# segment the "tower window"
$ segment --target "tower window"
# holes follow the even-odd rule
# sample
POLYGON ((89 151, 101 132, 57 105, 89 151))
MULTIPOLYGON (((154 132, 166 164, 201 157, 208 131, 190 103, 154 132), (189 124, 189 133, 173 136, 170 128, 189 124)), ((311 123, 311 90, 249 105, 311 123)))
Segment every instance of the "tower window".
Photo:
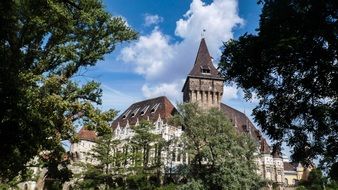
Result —
POLYGON ((211 72, 210 73, 210 68, 207 66, 201 66, 201 73, 204 74, 210 74, 211 72))
POLYGON ((210 74, 210 70, 208 69, 202 69, 202 74, 210 74))

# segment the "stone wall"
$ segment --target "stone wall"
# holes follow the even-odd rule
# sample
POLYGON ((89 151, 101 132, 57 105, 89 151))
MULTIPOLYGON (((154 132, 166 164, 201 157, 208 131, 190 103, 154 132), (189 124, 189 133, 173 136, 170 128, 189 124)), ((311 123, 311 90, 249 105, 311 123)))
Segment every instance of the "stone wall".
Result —
POLYGON ((200 78, 188 78, 186 84, 185 88, 183 92, 183 98, 185 102, 197 102, 199 106, 203 107, 201 108, 208 109, 214 107, 219 108, 223 93, 223 81, 219 80, 208 79, 200 78))

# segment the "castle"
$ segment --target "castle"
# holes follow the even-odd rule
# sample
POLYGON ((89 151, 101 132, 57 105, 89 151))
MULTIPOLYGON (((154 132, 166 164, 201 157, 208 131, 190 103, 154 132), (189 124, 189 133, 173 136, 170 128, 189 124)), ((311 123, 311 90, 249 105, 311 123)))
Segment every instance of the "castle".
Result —
MULTIPOLYGON (((303 167, 299 164, 290 163, 287 159, 283 158, 280 152, 272 150, 261 133, 252 123, 245 114, 221 102, 223 93, 224 80, 214 66, 206 44, 205 39, 202 38, 193 67, 187 77, 182 89, 184 102, 192 102, 196 103, 203 109, 217 108, 223 112, 229 119, 238 132, 249 134, 258 144, 257 151, 258 156, 256 160, 258 167, 257 173, 262 176, 262 178, 272 182, 286 189, 293 186, 300 180, 306 177, 306 173, 303 167)), ((184 132, 181 127, 170 125, 168 121, 177 111, 174 105, 165 96, 149 99, 131 104, 112 124, 115 137, 121 140, 131 138, 134 134, 131 126, 138 126, 141 120, 147 120, 154 124, 155 128, 152 132, 161 135, 164 139, 168 141, 173 138, 179 138, 184 132)), ((71 144, 70 153, 73 163, 80 162, 96 162, 88 154, 95 145, 96 135, 94 131, 90 131, 83 128, 78 133, 79 142, 71 144)), ((175 157, 167 158, 163 157, 167 167, 175 167, 181 164, 188 163, 188 155, 182 155, 176 152, 175 157)), ((70 189, 72 181, 64 186, 64 189, 70 189)), ((79 172, 75 166, 73 172, 79 172)), ((29 187, 24 189, 34 189, 29 187)), ((176 150, 177 146, 172 148, 176 150)))
MULTIPOLYGON (((224 112, 236 129, 240 132, 249 134, 259 145, 257 149, 258 157, 256 161, 259 169, 257 172, 265 179, 285 187, 292 186, 305 177, 304 168, 299 164, 290 163, 287 159, 283 158, 279 151, 274 153, 261 133, 252 123, 245 114, 221 102, 223 93, 224 84, 224 80, 214 66, 204 38, 202 38, 200 43, 194 65, 187 77, 182 89, 184 102, 193 102, 198 104, 201 108, 205 109, 216 108, 224 112)), ((155 126, 154 133, 161 134, 165 140, 170 140, 171 138, 178 137, 184 132, 180 127, 172 126, 168 123, 169 118, 173 116, 177 111, 172 103, 166 97, 163 96, 155 98, 149 99, 132 104, 113 122, 112 126, 116 136, 120 139, 129 139, 133 134, 131 126, 137 126, 141 120, 147 120, 152 122, 155 126)), ((73 144, 71 151, 78 154, 83 154, 93 141, 93 133, 82 128, 79 134, 81 141, 78 143, 83 143, 84 150, 76 148, 77 144, 73 144), (84 142, 88 141, 87 146, 84 142)), ((175 158, 170 159, 170 167, 174 167, 180 164, 188 162, 187 156, 181 156, 177 153, 175 158)))

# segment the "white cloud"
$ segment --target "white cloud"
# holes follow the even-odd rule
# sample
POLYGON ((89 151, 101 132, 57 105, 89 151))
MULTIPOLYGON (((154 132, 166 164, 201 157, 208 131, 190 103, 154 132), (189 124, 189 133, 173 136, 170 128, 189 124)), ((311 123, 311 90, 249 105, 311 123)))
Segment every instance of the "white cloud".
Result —
POLYGON ((223 95, 222 99, 225 103, 226 100, 236 99, 239 98, 238 89, 234 86, 225 86, 223 91, 223 95))
POLYGON ((168 97, 171 101, 176 102, 181 102, 182 96, 181 90, 183 83, 183 81, 179 82, 167 83, 161 83, 161 84, 149 87, 149 84, 146 84, 142 86, 142 91, 145 97, 147 98, 151 98, 160 96, 164 96, 168 97))
POLYGON ((191 45, 197 40, 200 39, 201 33, 205 28, 206 31, 205 36, 207 40, 209 50, 213 56, 219 55, 219 48, 222 44, 222 42, 226 41, 233 37, 232 29, 237 26, 243 24, 243 20, 238 16, 237 7, 237 0, 214 0, 209 6, 200 0, 193 0, 190 6, 190 9, 185 13, 184 17, 176 22, 176 27, 175 34, 183 38, 185 42, 191 45))
MULTIPOLYGON (((206 4, 200 0, 193 0, 188 11, 176 23, 175 35, 182 38, 181 42, 171 43, 168 36, 162 33, 156 26, 150 35, 142 36, 138 40, 122 50, 119 57, 125 62, 135 66, 135 72, 144 76, 148 84, 153 83, 158 84, 158 87, 151 87, 159 93, 160 89, 164 89, 165 84, 169 84, 175 81, 179 81, 185 78, 187 74, 193 66, 198 47, 201 37, 201 32, 206 29, 205 36, 209 51, 212 57, 218 58, 221 53, 219 49, 223 43, 233 37, 232 31, 234 27, 243 24, 243 20, 238 16, 237 5, 237 0, 215 0, 210 4, 206 4)), ((145 86, 143 91, 145 96, 149 95, 149 87, 145 86)), ((180 92, 178 87, 175 93, 180 92)))
POLYGON ((157 25, 158 24, 162 22, 163 22, 163 17, 158 16, 160 15, 155 15, 145 14, 144 23, 145 26, 157 25))
POLYGON ((101 84, 101 87, 103 91, 102 101, 103 101, 101 109, 106 110, 113 108, 119 111, 126 109, 126 106, 128 106, 135 102, 136 101, 140 100, 140 97, 136 97, 133 95, 126 94, 118 90, 112 88, 107 85, 103 84, 101 84))
POLYGON ((165 65, 168 61, 172 59, 173 55, 173 48, 169 45, 169 41, 167 36, 163 35, 156 27, 149 36, 141 36, 137 42, 128 47, 123 48, 119 57, 121 59, 125 62, 135 64, 135 69, 136 73, 141 74, 148 80, 151 80, 158 77, 158 75, 164 73, 165 65))

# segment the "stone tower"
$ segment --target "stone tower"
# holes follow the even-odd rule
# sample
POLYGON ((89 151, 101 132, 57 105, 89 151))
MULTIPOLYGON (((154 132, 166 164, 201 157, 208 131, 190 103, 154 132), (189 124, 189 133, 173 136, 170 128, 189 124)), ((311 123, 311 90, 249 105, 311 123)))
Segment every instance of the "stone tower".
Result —
POLYGON ((220 108, 220 105, 223 93, 224 79, 220 75, 216 68, 214 66, 212 62, 211 57, 208 51, 205 40, 206 39, 202 38, 198 51, 194 65, 192 69, 188 75, 182 90, 183 94, 183 102, 196 102, 200 107, 204 109, 208 109, 213 107, 216 108, 220 108))

